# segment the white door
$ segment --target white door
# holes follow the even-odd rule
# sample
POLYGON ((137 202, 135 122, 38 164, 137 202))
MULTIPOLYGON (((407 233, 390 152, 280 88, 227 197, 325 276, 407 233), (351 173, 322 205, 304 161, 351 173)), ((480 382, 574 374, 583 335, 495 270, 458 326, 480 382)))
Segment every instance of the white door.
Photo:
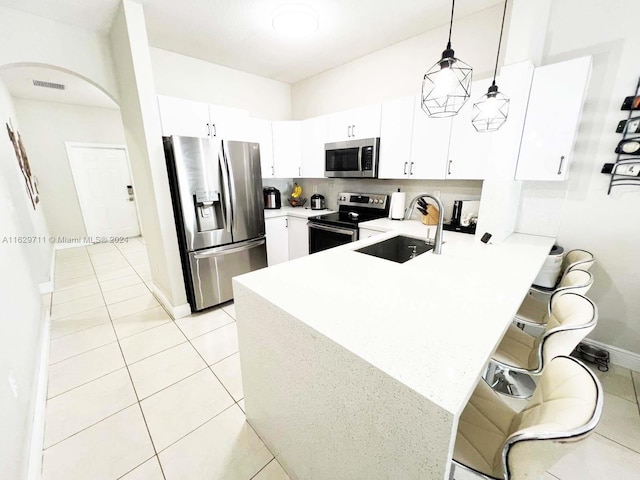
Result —
POLYGON ((124 147, 96 146, 86 146, 67 144, 67 152, 76 189, 88 237, 132 237, 140 235, 140 231, 135 201, 135 194, 130 173, 127 152, 124 147))
POLYGON ((266 240, 267 256, 268 266, 272 266, 289 260, 288 219, 287 217, 276 217, 265 219, 266 240))
POLYGON ((309 236, 307 223, 309 222, 306 218, 292 217, 288 217, 287 226, 288 224, 289 260, 291 260, 309 255, 309 236))
POLYGON ((301 122, 302 138, 301 152, 302 170, 302 178, 324 178, 325 158, 325 143, 327 143, 327 137, 328 121, 327 116, 309 118, 301 122))
POLYGON ((410 156, 411 179, 444 179, 446 174, 446 167, 448 159, 449 143, 451 132, 452 118, 431 118, 421 109, 421 93, 415 97, 410 156))
POLYGON ((297 121, 277 121, 272 123, 273 143, 273 161, 275 172, 275 178, 301 178, 301 122, 297 121))
POLYGON ((379 169, 378 178, 400 179, 408 178, 411 170, 411 143, 413 127, 413 117, 415 100, 414 96, 408 96, 382 103, 381 134, 379 169))

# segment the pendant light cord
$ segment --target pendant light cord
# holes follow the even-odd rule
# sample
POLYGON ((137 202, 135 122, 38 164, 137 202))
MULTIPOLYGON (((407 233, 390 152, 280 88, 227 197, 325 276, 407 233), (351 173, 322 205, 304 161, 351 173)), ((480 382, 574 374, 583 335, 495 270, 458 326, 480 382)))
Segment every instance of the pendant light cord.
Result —
POLYGON ((451 49, 451 41, 452 29, 452 25, 453 21, 455 4, 455 0, 452 0, 452 6, 450 22, 449 34, 448 38, 447 49, 451 49))
POLYGON ((505 0, 503 14, 500 34, 497 54, 492 85, 495 85, 495 80, 496 78, 500 52, 505 20, 507 7, 507 0, 505 0))

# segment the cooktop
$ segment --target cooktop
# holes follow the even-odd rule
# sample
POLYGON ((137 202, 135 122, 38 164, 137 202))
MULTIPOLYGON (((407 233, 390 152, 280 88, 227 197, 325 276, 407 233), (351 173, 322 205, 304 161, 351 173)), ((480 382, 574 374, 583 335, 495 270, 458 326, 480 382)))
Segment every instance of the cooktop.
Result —
POLYGON ((308 219, 313 222, 329 225, 336 225, 357 228, 359 223, 388 216, 389 210, 389 196, 384 194, 374 194, 352 193, 343 192, 338 194, 337 202, 339 207, 338 212, 311 217, 308 219))

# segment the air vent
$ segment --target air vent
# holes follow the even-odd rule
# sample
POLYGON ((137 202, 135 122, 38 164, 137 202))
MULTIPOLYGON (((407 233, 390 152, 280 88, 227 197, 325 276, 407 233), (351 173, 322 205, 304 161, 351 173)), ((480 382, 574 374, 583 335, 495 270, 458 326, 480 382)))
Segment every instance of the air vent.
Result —
POLYGON ((65 90, 65 85, 61 84, 44 81, 37 80, 33 80, 33 86, 48 88, 61 90, 65 90))

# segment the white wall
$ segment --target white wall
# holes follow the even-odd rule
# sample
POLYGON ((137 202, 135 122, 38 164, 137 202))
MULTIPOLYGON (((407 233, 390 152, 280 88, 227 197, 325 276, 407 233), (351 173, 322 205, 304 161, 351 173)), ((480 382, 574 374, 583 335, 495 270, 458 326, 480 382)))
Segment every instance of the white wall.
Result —
POLYGON ((3 478, 10 479, 26 478, 36 386, 37 370, 43 325, 41 311, 41 298, 37 285, 44 280, 39 277, 49 270, 49 263, 42 257, 39 245, 5 243, 2 239, 14 236, 49 236, 42 223, 42 207, 34 212, 27 196, 12 145, 3 125, 11 118, 15 128, 19 127, 14 111, 11 98, 4 84, 0 80, 0 118, 3 122, 0 137, 0 273, 0 304, 3 310, 0 316, 0 425, 3 433, 0 437, 0 470, 3 478))
POLYGON ((42 205, 51 236, 65 236, 78 237, 87 235, 65 147, 65 142, 75 142, 124 145, 125 137, 119 110, 81 106, 14 98, 14 104, 24 141, 33 167, 38 176, 42 205))
POLYGON ((252 117, 274 120, 291 120, 291 86, 286 83, 273 80, 157 48, 150 48, 151 58, 157 94, 171 96, 244 109, 249 111, 252 117))
POLYGON ((595 253, 596 263, 592 270, 596 280, 589 294, 597 303, 600 311, 599 324, 589 337, 607 344, 640 354, 640 325, 638 314, 640 310, 640 276, 636 273, 638 262, 637 248, 640 237, 640 186, 614 188, 611 195, 607 195, 609 176, 599 173, 603 163, 615 161, 614 149, 622 136, 614 132, 618 122, 629 114, 620 110, 624 96, 634 95, 638 74, 638 48, 640 37, 635 21, 640 15, 640 3, 635 0, 620 0, 614 3, 601 0, 554 0, 552 7, 545 47, 544 63, 551 63, 587 54, 593 55, 593 70, 568 182, 558 183, 524 182, 518 231, 557 234, 559 244, 566 248, 583 248, 595 253))
POLYGON ((2 40, 0 44, 0 66, 12 63, 31 63, 48 65, 73 72, 84 77, 102 89, 117 102, 118 92, 112 63, 111 52, 106 36, 8 8, 0 7, 0 31, 2 31, 2 40))
MULTIPOLYGON (((430 67, 440 59, 447 42, 448 29, 448 24, 414 37, 297 83, 292 86, 293 119, 303 119, 322 114, 335 112, 387 99, 420 93, 423 76, 430 67)), ((474 68, 474 79, 490 77, 494 69, 503 5, 498 5, 475 14, 458 19, 453 24, 452 46, 457 57, 474 68)), ((484 92, 473 92, 479 98, 484 92)))

